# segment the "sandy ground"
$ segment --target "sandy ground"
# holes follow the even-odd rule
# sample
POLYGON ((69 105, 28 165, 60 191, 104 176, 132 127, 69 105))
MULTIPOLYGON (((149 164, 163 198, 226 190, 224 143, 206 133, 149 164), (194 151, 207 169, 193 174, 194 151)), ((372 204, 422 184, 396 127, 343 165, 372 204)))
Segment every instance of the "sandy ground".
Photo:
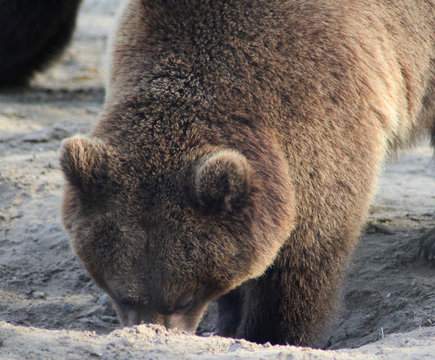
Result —
MULTIPOLYGON (((267 359, 368 359, 372 358, 413 359, 433 358, 435 353, 435 267, 417 257, 418 240, 424 232, 435 226, 435 166, 431 150, 425 142, 411 151, 399 154, 386 165, 379 183, 378 195, 369 215, 368 224, 349 268, 349 275, 343 291, 343 306, 335 324, 328 333, 328 350, 251 344, 247 342, 210 336, 196 336, 167 331, 159 327, 145 325, 121 330, 107 296, 94 285, 72 253, 60 225, 59 210, 63 182, 58 163, 58 150, 62 138, 90 130, 96 123, 104 97, 103 80, 103 54, 108 32, 113 22, 113 15, 119 2, 115 0, 84 0, 73 43, 56 65, 36 77, 28 89, 4 90, 0 95, 0 322, 0 359, 73 359, 77 358, 152 359, 183 359, 187 358, 214 359, 262 358, 267 359)), ((213 307, 199 331, 203 335, 213 330, 213 307)))

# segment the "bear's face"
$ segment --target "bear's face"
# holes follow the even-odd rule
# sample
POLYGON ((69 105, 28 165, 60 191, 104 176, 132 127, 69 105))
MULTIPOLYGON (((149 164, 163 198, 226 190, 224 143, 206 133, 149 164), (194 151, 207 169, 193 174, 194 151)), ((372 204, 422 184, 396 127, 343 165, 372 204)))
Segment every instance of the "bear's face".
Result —
POLYGON ((261 203, 256 174, 244 156, 234 150, 219 150, 193 155, 178 161, 176 165, 141 167, 140 173, 133 163, 129 163, 115 149, 99 140, 82 137, 75 137, 65 141, 62 148, 61 165, 67 181, 62 212, 64 225, 76 253, 93 279, 112 299, 123 324, 130 325, 146 322, 157 323, 186 330, 194 330, 209 303, 248 279, 260 275, 272 261, 285 238, 273 241, 273 232, 269 231, 271 244, 267 244, 262 234, 265 227, 257 213, 261 203))

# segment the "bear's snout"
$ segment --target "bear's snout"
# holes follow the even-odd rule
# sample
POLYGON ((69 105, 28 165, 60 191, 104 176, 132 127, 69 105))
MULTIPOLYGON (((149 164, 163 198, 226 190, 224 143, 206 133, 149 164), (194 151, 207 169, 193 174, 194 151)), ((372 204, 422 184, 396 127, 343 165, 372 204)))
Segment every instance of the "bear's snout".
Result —
POLYGON ((166 329, 176 329, 188 332, 194 332, 197 326, 200 316, 192 316, 188 314, 181 314, 177 313, 169 314, 155 314, 152 316, 146 315, 138 309, 132 308, 128 308, 130 309, 118 311, 121 322, 124 327, 128 327, 147 323, 151 323, 159 325, 165 326, 166 329))

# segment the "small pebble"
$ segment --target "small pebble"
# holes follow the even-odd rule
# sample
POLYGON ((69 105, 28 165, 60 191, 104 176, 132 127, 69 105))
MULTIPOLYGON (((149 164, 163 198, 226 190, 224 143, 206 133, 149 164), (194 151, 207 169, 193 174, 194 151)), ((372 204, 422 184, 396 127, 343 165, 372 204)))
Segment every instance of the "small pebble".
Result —
POLYGON ((118 342, 119 345, 124 346, 130 346, 132 345, 131 341, 128 340, 124 338, 122 339, 118 342))
POLYGON ((41 291, 37 291, 33 292, 33 297, 36 299, 45 299, 46 297, 46 293, 41 291))
POLYGON ((236 344, 232 344, 229 349, 229 351, 232 351, 230 352, 236 351, 242 348, 242 344, 238 343, 234 343, 236 344))

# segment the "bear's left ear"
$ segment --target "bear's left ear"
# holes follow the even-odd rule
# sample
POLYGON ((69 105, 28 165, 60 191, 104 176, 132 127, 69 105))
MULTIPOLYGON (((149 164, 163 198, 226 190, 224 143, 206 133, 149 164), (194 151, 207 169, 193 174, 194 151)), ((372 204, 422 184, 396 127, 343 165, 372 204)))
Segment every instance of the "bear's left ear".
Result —
POLYGON ((215 212, 224 210, 230 213, 236 212, 245 206, 251 197, 253 188, 253 170, 245 157, 237 151, 231 150, 223 150, 211 155, 205 156, 201 159, 195 170, 194 177, 194 190, 199 206, 206 212, 215 212))
POLYGON ((78 135, 63 141, 61 148, 60 164, 67 181, 78 188, 87 195, 95 194, 99 194, 101 190, 107 183, 108 178, 109 156, 109 152, 107 147, 102 141, 84 136, 78 135))

